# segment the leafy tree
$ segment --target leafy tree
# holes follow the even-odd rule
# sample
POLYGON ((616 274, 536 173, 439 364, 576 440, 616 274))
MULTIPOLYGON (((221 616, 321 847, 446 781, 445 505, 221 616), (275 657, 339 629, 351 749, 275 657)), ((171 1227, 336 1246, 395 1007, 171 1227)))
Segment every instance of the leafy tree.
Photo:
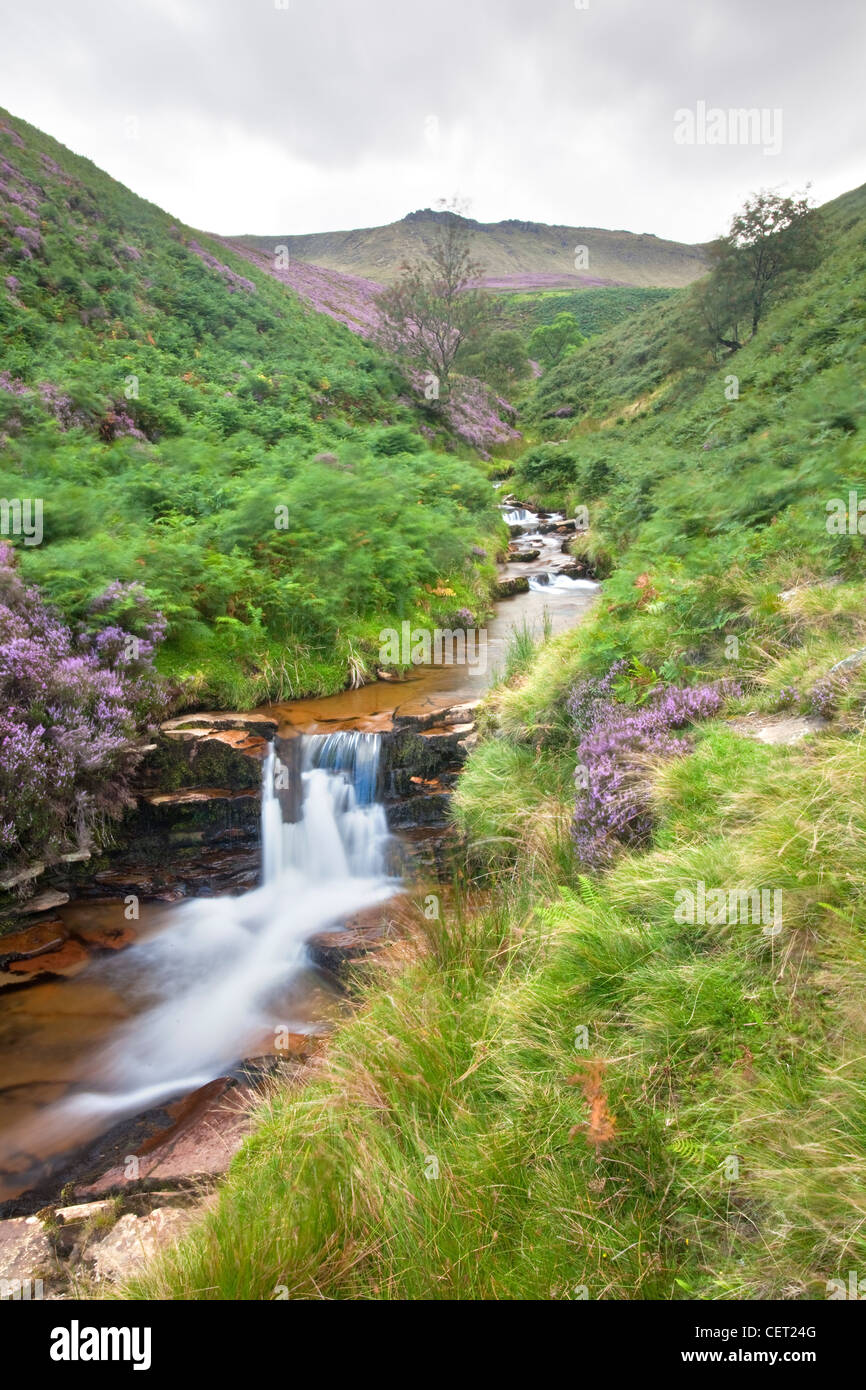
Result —
POLYGON ((529 376, 530 369, 527 348, 520 334, 512 329, 497 329, 479 343, 473 350, 461 355, 459 362, 460 369, 468 374, 479 378, 498 391, 506 393, 513 389, 517 383, 529 376))
POLYGON ((697 302, 703 333, 712 346, 736 351, 756 333, 767 308, 795 274, 815 267, 819 244, 816 214, 807 195, 782 196, 764 189, 747 200, 732 220, 729 232, 710 246, 711 274, 697 289, 697 302))
POLYGON ((568 349, 580 346, 585 340, 575 316, 567 311, 557 314, 551 324, 541 325, 534 330, 529 341, 529 351, 532 358, 548 368, 556 365, 563 359, 568 349))
POLYGON ((426 257, 404 265, 399 280, 377 297, 376 306, 380 316, 379 339, 384 349, 437 377, 439 395, 446 396, 457 356, 463 346, 479 340, 491 317, 491 298, 473 285, 483 273, 482 265, 473 259, 470 246, 469 223, 452 207, 440 211, 432 242, 426 257))

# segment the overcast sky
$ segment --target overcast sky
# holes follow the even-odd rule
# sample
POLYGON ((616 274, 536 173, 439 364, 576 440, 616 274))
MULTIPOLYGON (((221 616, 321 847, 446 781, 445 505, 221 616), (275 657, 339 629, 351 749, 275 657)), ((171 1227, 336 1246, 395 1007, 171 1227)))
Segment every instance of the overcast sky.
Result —
POLYGON ((0 0, 0 102, 192 226, 220 233, 295 233, 377 225, 456 193, 480 221, 514 217, 557 223, 648 231, 686 241, 704 240, 724 229, 735 206, 760 185, 797 190, 809 180, 820 203, 864 181, 863 63, 866 5, 860 0, 587 0, 496 0, 30 0, 0 0), (676 144, 674 112, 696 111, 700 101, 710 108, 765 108, 774 139, 754 144, 676 144))

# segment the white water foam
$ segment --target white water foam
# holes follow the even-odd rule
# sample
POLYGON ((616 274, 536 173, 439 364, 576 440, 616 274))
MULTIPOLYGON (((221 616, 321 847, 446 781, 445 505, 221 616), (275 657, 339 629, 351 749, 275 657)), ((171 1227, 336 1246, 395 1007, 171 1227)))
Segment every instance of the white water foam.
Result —
POLYGON ((589 593, 597 591, 600 587, 597 581, 579 578, 574 578, 551 571, 529 576, 529 586, 531 590, 545 592, 553 590, 568 592, 582 592, 589 593))
POLYGON ((262 785, 262 885, 245 895, 193 900, 175 910, 166 928, 99 968, 121 995, 146 989, 150 1004, 118 1032, 111 1044, 93 1059, 92 1074, 99 1088, 76 1094, 43 1114, 44 1135, 87 1121, 133 1114, 178 1094, 185 1094, 223 1073, 245 1056, 245 1048, 283 1022, 276 1009, 290 979, 306 963, 305 941, 316 932, 339 926, 348 916, 389 899, 399 886, 384 869, 388 833, 384 808, 375 800, 380 736, 348 733, 305 739, 302 750, 303 812, 296 824, 283 824, 278 793, 289 777, 271 745, 264 763, 262 785))

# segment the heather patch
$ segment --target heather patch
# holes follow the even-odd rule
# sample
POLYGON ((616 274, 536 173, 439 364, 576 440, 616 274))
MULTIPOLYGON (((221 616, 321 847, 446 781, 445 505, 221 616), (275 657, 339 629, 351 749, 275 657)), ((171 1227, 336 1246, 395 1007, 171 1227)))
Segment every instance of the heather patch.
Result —
POLYGON ((578 763, 575 777, 578 793, 574 816, 573 837, 580 861, 592 869, 607 864, 623 846, 641 846, 650 840, 653 824, 650 801, 651 785, 647 770, 656 762, 680 756, 692 751, 691 741, 679 733, 688 725, 716 715, 729 697, 739 695, 739 687, 727 682, 682 689, 673 687, 655 692, 640 707, 617 702, 613 688, 628 664, 623 661, 614 664, 603 679, 589 678, 576 685, 567 703, 578 735, 578 763))
POLYGON ((165 712, 166 695, 153 670, 153 656, 165 633, 165 623, 139 584, 112 584, 90 604, 87 622, 72 628, 44 603, 37 588, 25 585, 13 564, 13 551, 0 545, 0 796, 6 815, 0 827, 0 864, 13 864, 25 857, 50 857, 65 851, 89 847, 132 801, 129 782, 140 757, 134 744, 139 726, 165 712))

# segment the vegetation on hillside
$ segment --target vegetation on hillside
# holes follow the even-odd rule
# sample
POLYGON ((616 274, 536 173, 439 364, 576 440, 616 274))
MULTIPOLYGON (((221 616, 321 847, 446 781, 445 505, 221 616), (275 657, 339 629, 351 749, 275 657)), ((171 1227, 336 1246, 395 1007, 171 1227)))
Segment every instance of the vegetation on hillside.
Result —
POLYGON ((792 279, 751 342, 721 365, 700 345, 694 300, 657 307, 580 349, 539 381, 532 413, 539 438, 517 465, 521 496, 590 510, 590 529, 575 544, 611 576, 590 618, 528 656, 524 641, 486 709, 487 733, 461 776, 455 812, 469 845, 472 885, 446 897, 393 968, 373 973, 356 1016, 337 1032, 325 1069, 303 1093, 277 1087, 206 1220, 132 1292, 138 1296, 227 1298, 822 1299, 866 1261, 863 1188, 866 1096, 861 997, 866 987, 866 818, 862 745, 866 707, 866 596, 858 486, 863 490, 866 189, 825 208, 821 261, 792 279), (634 812, 593 826, 590 854, 574 815, 599 768, 621 777, 610 807, 634 812), (796 740, 773 745, 753 736, 761 728, 796 740), (753 912, 765 892, 775 905, 770 919, 753 912), (693 908, 721 892, 723 912, 693 908))
MULTIPOLYGON (((626 231, 547 224, 517 219, 485 224, 464 216, 473 259, 481 263, 484 284, 488 289, 535 290, 611 284, 647 287, 686 286, 705 273, 706 248, 626 231), (576 265, 576 248, 586 249, 589 261, 580 258, 580 271, 576 265)), ((445 216, 441 208, 418 209, 396 222, 381 227, 296 235, 247 235, 236 238, 237 243, 268 252, 276 245, 285 245, 292 259, 389 284, 399 278, 402 265, 429 251, 445 216)))
POLYGON ((169 624, 157 666, 185 703, 250 704, 270 696, 337 690, 373 670, 381 627, 400 622, 450 626, 457 610, 485 611, 493 569, 481 552, 496 543, 500 525, 483 470, 441 421, 432 428, 422 397, 411 395, 393 363, 347 328, 311 310, 266 273, 182 226, 49 138, 0 112, 0 492, 7 502, 42 503, 42 544, 27 543, 12 509, 2 522, 26 580, 35 581, 68 622, 81 622, 94 599, 113 581, 141 584, 169 624))

